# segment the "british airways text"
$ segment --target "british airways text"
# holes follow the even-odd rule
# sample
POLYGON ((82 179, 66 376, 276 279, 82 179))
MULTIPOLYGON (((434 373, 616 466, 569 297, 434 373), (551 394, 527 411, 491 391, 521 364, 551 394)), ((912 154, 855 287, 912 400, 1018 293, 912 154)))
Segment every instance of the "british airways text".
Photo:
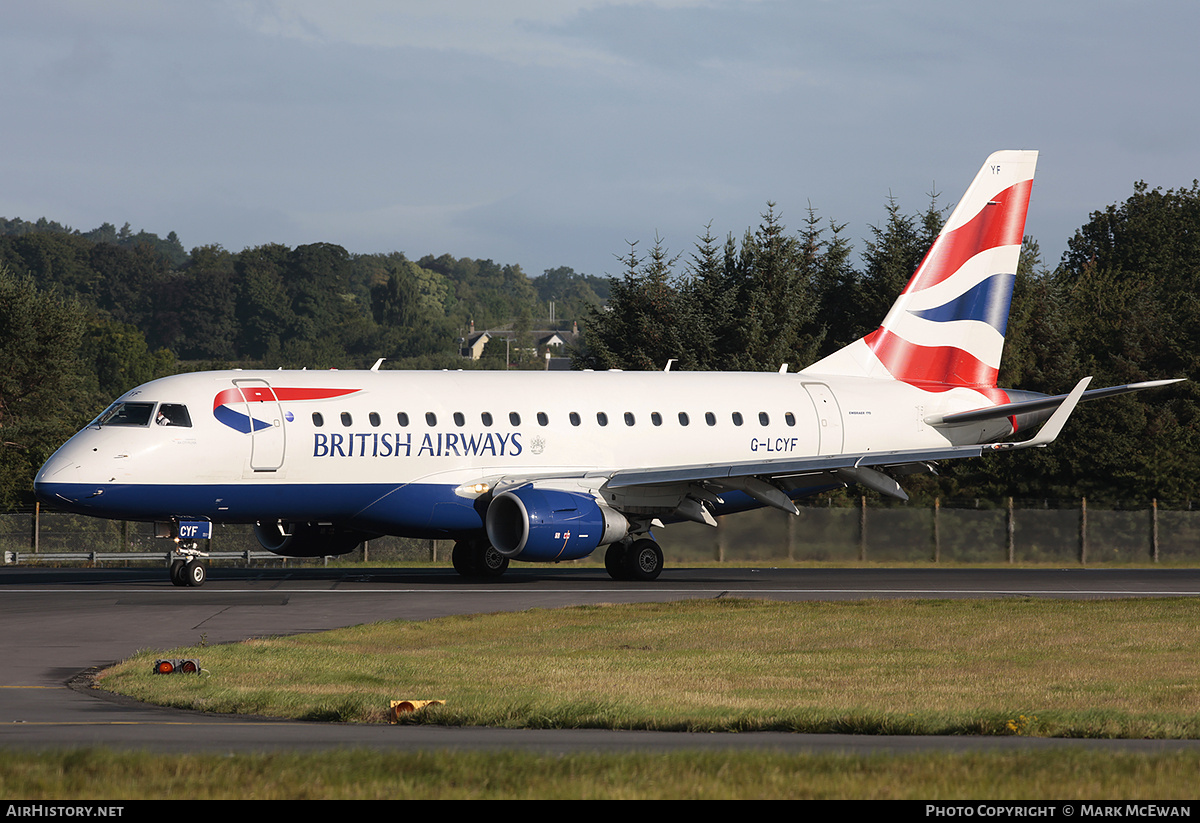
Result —
POLYGON ((361 457, 378 458, 401 457, 454 457, 475 456, 514 457, 522 454, 521 432, 507 434, 495 433, 473 434, 450 432, 425 433, 416 440, 412 433, 370 432, 353 433, 314 433, 313 457, 361 457))

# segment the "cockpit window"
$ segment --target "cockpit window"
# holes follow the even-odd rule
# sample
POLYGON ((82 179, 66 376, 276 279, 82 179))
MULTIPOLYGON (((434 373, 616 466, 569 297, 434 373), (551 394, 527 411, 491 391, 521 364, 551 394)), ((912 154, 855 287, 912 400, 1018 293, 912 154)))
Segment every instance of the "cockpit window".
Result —
POLYGON ((155 406, 154 402, 117 402, 111 406, 94 421, 94 425, 101 426, 144 426, 148 425, 155 406))
POLYGON ((159 407, 156 417, 156 422, 158 425, 179 427, 191 427, 192 425, 188 411, 185 405, 163 403, 159 407))
POLYGON ((94 426, 148 426, 152 421, 161 426, 191 427, 192 423, 186 405, 166 403, 160 404, 155 412, 156 403, 152 402, 116 402, 92 422, 94 426))

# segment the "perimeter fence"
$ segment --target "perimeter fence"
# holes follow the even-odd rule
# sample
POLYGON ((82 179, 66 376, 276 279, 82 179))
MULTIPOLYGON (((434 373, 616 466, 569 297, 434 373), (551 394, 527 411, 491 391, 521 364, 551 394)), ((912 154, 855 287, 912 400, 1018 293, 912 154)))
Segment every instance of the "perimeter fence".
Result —
POLYGON ((1140 506, 1115 509, 1090 507, 1086 500, 938 499, 931 505, 890 505, 861 498, 849 505, 801 505, 798 518, 771 509, 719 519, 718 529, 707 529, 707 540, 693 523, 678 528, 692 536, 690 552, 707 545, 709 560, 745 559, 846 562, 857 561, 959 563, 1200 563, 1200 510, 1187 503, 1179 507, 1165 507, 1152 500, 1140 506))
MULTIPOLYGON (((1200 563, 1200 506, 1160 506, 1156 500, 1135 507, 1099 509, 1082 500, 942 499, 930 505, 891 505, 864 498, 845 500, 821 499, 800 507, 799 517, 766 508, 719 518, 717 529, 694 523, 675 524, 655 532, 668 563, 754 561, 996 563, 1200 563)), ((0 545, 7 562, 33 562, 67 554, 78 555, 60 562, 97 562, 104 552, 103 564, 147 562, 134 555, 166 552, 151 523, 112 521, 35 509, 0 513, 0 545)), ((449 562, 452 542, 385 537, 372 540, 343 559, 382 563, 449 562)), ((209 551, 242 554, 241 563, 284 562, 263 552, 249 525, 217 525, 209 551)), ((288 559, 287 563, 323 562, 288 559)))

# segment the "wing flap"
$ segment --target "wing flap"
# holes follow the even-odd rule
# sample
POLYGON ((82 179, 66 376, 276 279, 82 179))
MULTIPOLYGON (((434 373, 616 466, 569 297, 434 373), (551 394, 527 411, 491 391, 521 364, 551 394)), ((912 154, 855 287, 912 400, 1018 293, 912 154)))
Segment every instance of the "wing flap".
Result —
POLYGON ((637 486, 693 482, 710 480, 717 481, 749 477, 783 478, 865 467, 881 467, 979 456, 986 447, 977 445, 929 449, 868 452, 756 461, 701 464, 683 466, 616 470, 609 479, 605 487, 613 489, 637 486))

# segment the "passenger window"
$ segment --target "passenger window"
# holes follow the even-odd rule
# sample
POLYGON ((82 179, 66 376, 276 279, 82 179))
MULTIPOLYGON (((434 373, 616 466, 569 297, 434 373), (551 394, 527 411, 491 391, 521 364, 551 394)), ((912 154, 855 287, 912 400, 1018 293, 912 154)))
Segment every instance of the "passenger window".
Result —
POLYGON ((794 414, 791 412, 787 412, 785 415, 785 420, 786 424, 790 427, 794 427, 796 422, 794 414))
POLYGON ((661 426, 663 421, 660 413, 656 412, 652 412, 651 417, 652 424, 655 426, 661 426))
POLYGON ((678 419, 681 426, 688 426, 690 421, 687 412, 678 412, 678 419))
POLYGON ((624 412, 624 419, 626 426, 635 426, 635 418, 632 412, 624 412))
POLYGON ((732 421, 735 426, 741 426, 743 423, 743 418, 741 412, 732 412, 732 421))
POLYGON ((760 425, 764 426, 764 427, 769 425, 769 415, 765 412, 760 412, 758 416, 759 418, 760 425))
POLYGON ((540 426, 548 426, 548 417, 546 413, 542 412, 537 412, 537 421, 540 426))
POLYGON ((714 413, 710 412, 705 412, 705 418, 707 425, 712 426, 716 426, 716 418, 714 413))
POLYGON ((163 403, 160 406, 156 416, 156 423, 159 425, 177 427, 191 427, 192 425, 186 406, 179 404, 171 404, 163 403))
POLYGON ((581 424, 581 420, 580 415, 576 412, 570 412, 569 417, 570 422, 572 426, 578 426, 581 424))
POLYGON ((481 421, 485 427, 491 427, 493 424, 493 418, 491 413, 486 411, 481 413, 481 421))
POLYGON ((607 426, 608 420, 606 413, 602 412, 597 412, 597 421, 600 426, 607 426))
POLYGON ((376 427, 380 426, 381 422, 380 415, 376 412, 371 412, 369 415, 369 419, 371 426, 376 427))
POLYGON ((409 424, 409 417, 407 413, 403 412, 397 412, 397 420, 398 424, 402 427, 407 427, 409 424))
POLYGON ((454 423, 455 421, 456 426, 462 427, 465 423, 465 419, 464 415, 460 412, 455 412, 453 415, 454 423))
POLYGON ((344 427, 350 427, 352 424, 352 417, 350 413, 346 412, 342 412, 340 415, 341 422, 344 427))
POLYGON ((510 412, 509 416, 510 424, 514 426, 519 426, 521 421, 520 415, 515 412, 510 412))
POLYGON ((318 412, 312 412, 312 420, 315 427, 322 427, 324 423, 322 414, 318 412))
POLYGON ((437 425, 437 418, 435 413, 431 412, 428 412, 425 414, 426 424, 432 427, 437 425))

